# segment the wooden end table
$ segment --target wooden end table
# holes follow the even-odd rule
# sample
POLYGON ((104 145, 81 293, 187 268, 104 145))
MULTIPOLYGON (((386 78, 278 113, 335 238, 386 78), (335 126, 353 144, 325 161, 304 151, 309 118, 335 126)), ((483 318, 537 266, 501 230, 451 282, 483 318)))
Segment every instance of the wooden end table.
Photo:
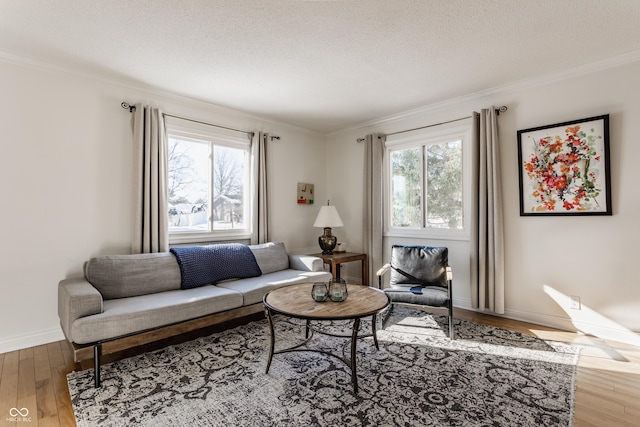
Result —
POLYGON ((311 254, 311 256, 319 257, 323 259, 324 264, 329 264, 334 281, 340 281, 340 264, 348 262, 359 261, 361 262, 361 269, 362 285, 368 286, 369 277, 367 255, 363 253, 347 252, 335 252, 332 254, 325 254, 319 253, 311 254))
POLYGON ((358 393, 358 385, 356 371, 356 339, 373 336, 375 348, 379 349, 376 332, 376 316, 381 312, 391 303, 386 293, 378 289, 356 285, 347 285, 348 295, 347 300, 340 302, 329 301, 317 302, 311 296, 312 283, 308 283, 282 287, 267 293, 264 298, 265 313, 269 323, 271 336, 269 356, 265 372, 268 373, 274 355, 289 352, 318 352, 340 359, 350 368, 354 393, 358 393), (282 350, 275 351, 275 338, 273 314, 281 314, 289 317, 306 320, 305 340, 299 344, 282 350), (350 360, 333 353, 321 349, 299 348, 311 340, 314 332, 347 338, 351 337, 351 354, 350 360), (346 320, 353 320, 352 331, 351 335, 336 335, 311 328, 310 320, 321 321, 346 320), (372 329, 371 334, 358 335, 361 318, 372 316, 372 329))

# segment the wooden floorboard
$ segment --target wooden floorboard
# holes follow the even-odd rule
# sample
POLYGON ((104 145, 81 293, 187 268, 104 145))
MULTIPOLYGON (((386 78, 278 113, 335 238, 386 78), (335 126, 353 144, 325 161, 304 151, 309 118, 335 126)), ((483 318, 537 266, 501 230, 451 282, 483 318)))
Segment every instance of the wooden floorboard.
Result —
MULTIPOLYGON (((574 415, 574 427, 635 427, 640 426, 640 348, 608 340, 517 321, 465 310, 455 309, 455 318, 477 322, 536 336, 544 339, 576 344, 583 346, 577 367, 574 415)), ((66 379, 67 374, 75 370, 92 368, 91 360, 81 365, 73 362, 73 354, 66 341, 60 341, 0 355, 0 426, 42 426, 71 427, 76 425, 66 379), (30 421, 18 423, 10 420, 9 413, 10 408, 28 408, 30 421)), ((184 337, 166 340, 156 345, 148 345, 112 356, 113 361, 182 341, 184 337)), ((198 335, 192 334, 185 338, 192 339, 198 335)))
POLYGON ((3 359, 2 375, 0 378, 0 407, 3 411, 0 417, 0 426, 11 425, 15 425, 15 423, 10 424, 7 420, 10 416, 9 412, 11 408, 17 407, 18 383, 19 351, 12 351, 14 352, 5 353, 3 359))
POLYGON ((36 395, 38 418, 40 421, 40 426, 60 426, 56 397, 53 386, 53 377, 46 344, 34 348, 35 373, 36 389, 36 395))
POLYGON ((66 341, 59 341, 59 342, 48 344, 47 349, 49 356, 49 362, 53 377, 53 387, 56 399, 60 427, 75 426, 75 417, 68 388, 66 375, 78 369, 73 361, 73 357, 66 341))

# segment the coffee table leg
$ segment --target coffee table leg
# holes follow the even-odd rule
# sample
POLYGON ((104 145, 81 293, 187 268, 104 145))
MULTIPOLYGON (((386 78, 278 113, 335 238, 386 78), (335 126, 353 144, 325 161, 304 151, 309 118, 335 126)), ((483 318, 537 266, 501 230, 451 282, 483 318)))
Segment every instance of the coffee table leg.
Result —
POLYGON ((356 318, 354 321, 351 340, 351 364, 352 378, 352 382, 354 389, 354 393, 358 394, 358 386, 356 366, 356 346, 359 328, 360 326, 360 319, 356 318))
POLYGON ((376 350, 379 350, 379 346, 377 338, 377 327, 376 329, 377 322, 377 316, 375 313, 372 317, 372 333, 376 350))
POLYGON ((270 329, 270 344, 268 361, 265 373, 268 374, 272 360, 274 352, 275 346, 275 334, 274 330, 273 321, 270 310, 267 308, 265 308, 265 314, 267 318, 270 329))

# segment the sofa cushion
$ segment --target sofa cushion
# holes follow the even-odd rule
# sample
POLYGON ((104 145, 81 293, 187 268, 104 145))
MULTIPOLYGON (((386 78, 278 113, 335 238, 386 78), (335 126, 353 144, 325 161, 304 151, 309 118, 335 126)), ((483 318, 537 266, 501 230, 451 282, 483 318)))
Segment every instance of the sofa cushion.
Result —
POLYGON ((243 305, 248 305, 258 303, 262 301, 264 297, 269 291, 285 286, 303 283, 322 282, 328 283, 332 276, 330 272, 322 271, 302 271, 287 269, 265 274, 259 277, 221 283, 216 286, 239 292, 243 295, 243 305))
POLYGON ((105 340, 160 327, 240 307, 243 300, 242 295, 235 291, 214 286, 206 286, 187 290, 176 290, 128 298, 105 301, 103 312, 99 314, 78 318, 72 324, 69 339, 75 343, 82 344, 105 340))
POLYGON ((97 257, 89 260, 85 266, 85 277, 102 295, 105 300, 130 297, 180 289, 180 270, 174 255, 168 252, 161 253, 120 255, 110 255, 97 257))
POLYGON ((260 268, 262 274, 266 274, 290 268, 289 267, 289 258, 284 243, 280 242, 271 242, 257 245, 250 245, 249 247, 253 253, 260 268))

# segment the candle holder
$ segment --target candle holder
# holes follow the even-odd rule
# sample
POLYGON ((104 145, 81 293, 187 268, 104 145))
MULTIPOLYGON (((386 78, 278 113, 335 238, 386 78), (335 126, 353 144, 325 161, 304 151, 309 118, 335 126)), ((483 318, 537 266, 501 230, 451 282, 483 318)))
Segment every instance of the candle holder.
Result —
POLYGON ((331 282, 329 290, 329 295, 332 301, 337 302, 341 302, 346 300, 348 295, 347 284, 342 280, 338 282, 331 282))
POLYGON ((315 282, 317 283, 313 283, 311 294, 312 298, 317 302, 323 302, 327 300, 329 293, 326 284, 321 282, 315 282))

